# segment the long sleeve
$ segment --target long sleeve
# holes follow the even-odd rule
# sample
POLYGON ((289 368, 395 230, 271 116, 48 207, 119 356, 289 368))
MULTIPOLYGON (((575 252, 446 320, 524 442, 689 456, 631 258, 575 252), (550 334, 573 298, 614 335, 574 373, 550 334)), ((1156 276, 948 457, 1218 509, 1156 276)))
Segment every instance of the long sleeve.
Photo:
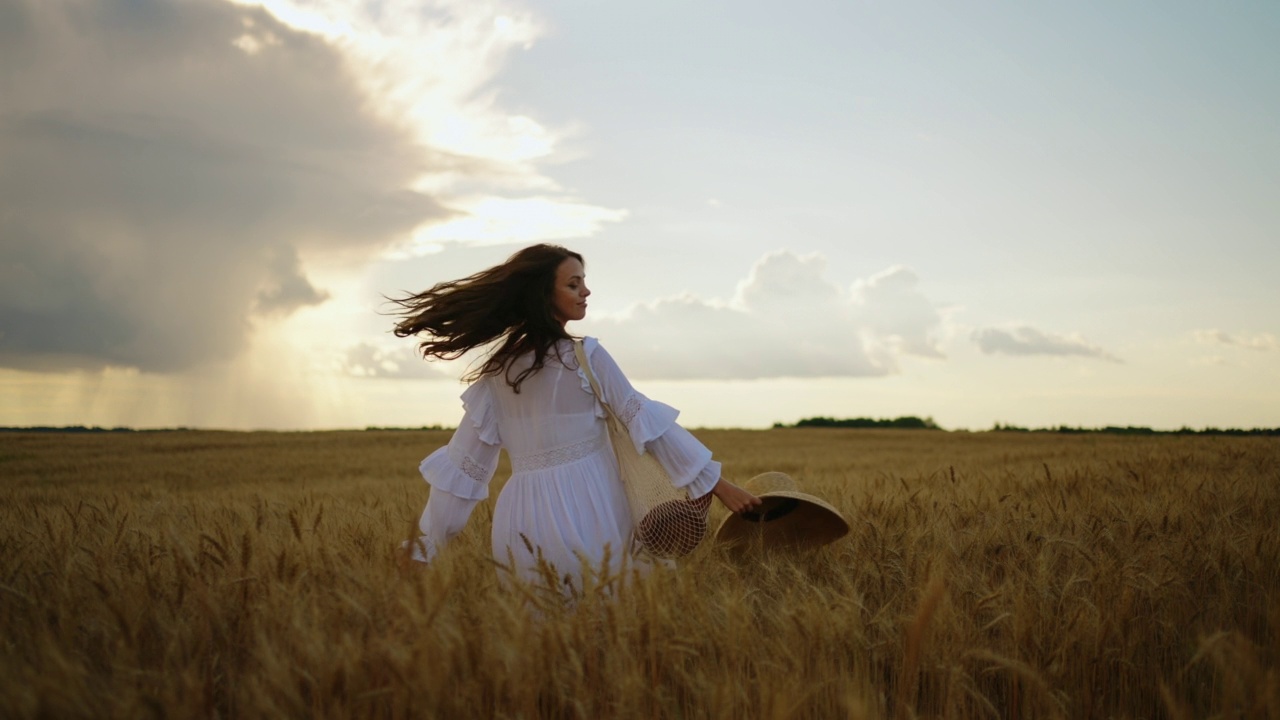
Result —
POLYGON ((412 542, 411 555, 414 560, 425 563, 429 563, 446 544, 463 529, 478 500, 460 498, 447 492, 433 489, 419 521, 420 535, 416 541, 412 542))
POLYGON ((412 545, 412 558, 421 562, 429 562, 455 536, 462 530, 478 502, 488 497, 489 485, 498 464, 501 442, 489 388, 485 380, 473 384, 462 396, 465 409, 464 418, 447 445, 436 450, 423 460, 419 467, 422 477, 432 488, 426 507, 419 521, 420 537, 412 545))
POLYGON ((647 448, 671 474, 675 487, 687 487, 690 497, 697 498, 704 496, 712 490, 721 477, 721 463, 712 459, 711 451, 707 448, 682 426, 673 423, 667 431, 648 443, 647 448))
POLYGON ((591 368, 601 387, 605 400, 627 427, 631 440, 639 452, 651 451, 671 476, 675 487, 688 489, 691 497, 700 497, 709 492, 720 478, 721 464, 712 459, 712 452, 685 429, 676 423, 679 411, 668 405, 648 398, 634 388, 608 352, 590 337, 584 345, 591 368))

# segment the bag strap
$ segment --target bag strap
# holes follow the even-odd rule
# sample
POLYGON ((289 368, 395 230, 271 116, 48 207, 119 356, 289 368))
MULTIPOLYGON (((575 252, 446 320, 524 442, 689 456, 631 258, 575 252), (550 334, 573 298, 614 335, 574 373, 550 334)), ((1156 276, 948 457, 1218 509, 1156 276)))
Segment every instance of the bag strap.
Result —
POLYGON ((604 399, 602 391, 597 381, 587 360, 583 341, 578 339, 573 342, 575 355, 580 367, 584 372, 598 401, 607 409, 611 411, 611 409, 604 399))

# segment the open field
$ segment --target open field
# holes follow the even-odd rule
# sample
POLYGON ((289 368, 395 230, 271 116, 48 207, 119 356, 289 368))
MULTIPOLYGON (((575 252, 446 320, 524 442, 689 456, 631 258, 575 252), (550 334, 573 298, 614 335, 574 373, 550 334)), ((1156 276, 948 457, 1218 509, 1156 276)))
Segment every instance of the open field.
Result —
MULTIPOLYGON (((414 524, 428 493, 416 463, 449 437, 444 432, 0 434, 0 717, 238 717, 523 718, 1280 717, 1280 439, 793 429, 698 432, 736 480, 779 469, 842 509, 854 524, 851 536, 814 554, 740 559, 706 544, 678 569, 625 585, 605 580, 568 609, 544 594, 503 590, 487 552, 492 499, 478 509, 465 533, 428 571, 401 572, 392 551, 414 524)), ((508 471, 503 459, 492 497, 508 471)))

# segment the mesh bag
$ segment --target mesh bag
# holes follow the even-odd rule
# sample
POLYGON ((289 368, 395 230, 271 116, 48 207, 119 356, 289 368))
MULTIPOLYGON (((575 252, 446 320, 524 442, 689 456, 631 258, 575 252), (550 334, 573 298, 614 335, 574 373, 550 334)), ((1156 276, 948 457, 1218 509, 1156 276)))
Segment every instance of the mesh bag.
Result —
POLYGON ((686 490, 674 487, 669 474, 652 454, 637 451, 626 426, 604 399, 598 383, 587 361, 581 340, 575 342, 575 355, 595 394, 606 410, 606 420, 611 443, 616 457, 634 528, 632 540, 633 547, 658 557, 668 558, 684 556, 693 550, 707 534, 707 513, 711 498, 710 493, 698 499, 690 498, 686 490))

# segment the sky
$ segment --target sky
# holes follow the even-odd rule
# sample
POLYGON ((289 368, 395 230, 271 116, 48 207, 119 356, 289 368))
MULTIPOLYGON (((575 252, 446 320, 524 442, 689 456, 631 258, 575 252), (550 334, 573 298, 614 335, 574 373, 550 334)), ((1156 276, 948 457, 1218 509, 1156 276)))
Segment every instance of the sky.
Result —
POLYGON ((457 424, 467 361, 423 362, 408 339, 394 338, 386 298, 473 273, 534 242, 559 242, 585 255, 591 308, 569 331, 598 337, 641 391, 680 409, 686 427, 766 427, 807 417, 929 417, 948 430, 1019 426, 1280 427, 1280 44, 1280 5, 1273 2, 818 2, 415 0, 0 0, 0 425, 314 429, 457 424))

